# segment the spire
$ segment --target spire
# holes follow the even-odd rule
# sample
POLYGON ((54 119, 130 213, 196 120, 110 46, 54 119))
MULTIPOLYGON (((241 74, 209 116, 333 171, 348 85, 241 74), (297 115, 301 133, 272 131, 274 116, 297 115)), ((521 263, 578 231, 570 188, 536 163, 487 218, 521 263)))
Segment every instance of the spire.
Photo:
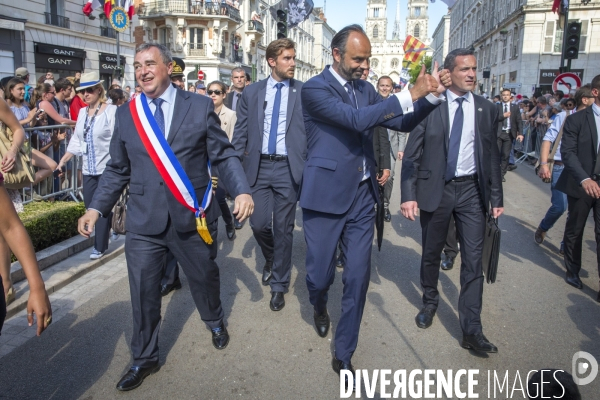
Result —
POLYGON ((393 30, 392 36, 392 40, 400 40, 401 31, 400 24, 400 0, 397 0, 396 9, 396 13, 393 30))

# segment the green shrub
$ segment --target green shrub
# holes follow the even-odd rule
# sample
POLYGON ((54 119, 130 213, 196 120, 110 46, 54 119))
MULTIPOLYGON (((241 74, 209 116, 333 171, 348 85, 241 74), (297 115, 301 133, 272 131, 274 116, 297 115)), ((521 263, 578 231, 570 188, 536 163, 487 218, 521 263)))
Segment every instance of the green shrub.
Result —
POLYGON ((24 206, 24 212, 19 215, 30 237, 36 252, 52 246, 72 237, 78 235, 77 226, 77 221, 85 212, 85 207, 83 202, 78 203, 72 202, 32 202, 24 206))

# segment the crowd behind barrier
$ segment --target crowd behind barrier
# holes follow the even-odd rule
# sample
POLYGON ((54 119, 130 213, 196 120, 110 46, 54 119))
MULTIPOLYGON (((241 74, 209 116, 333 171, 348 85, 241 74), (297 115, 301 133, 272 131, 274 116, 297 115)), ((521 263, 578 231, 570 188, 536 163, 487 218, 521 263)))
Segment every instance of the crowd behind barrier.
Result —
MULTIPOLYGON (((33 184, 20 190, 21 197, 24 204, 34 201, 52 199, 63 199, 69 197, 78 202, 83 198, 81 170, 81 162, 79 157, 74 157, 71 163, 70 161, 60 176, 56 173, 52 176, 35 185, 33 184)), ((57 133, 66 134, 65 141, 58 146, 66 148, 73 133, 73 128, 68 125, 52 125, 29 128, 25 128, 26 134, 29 138, 28 146, 32 149, 40 150, 43 145, 52 139, 52 135, 57 133)))

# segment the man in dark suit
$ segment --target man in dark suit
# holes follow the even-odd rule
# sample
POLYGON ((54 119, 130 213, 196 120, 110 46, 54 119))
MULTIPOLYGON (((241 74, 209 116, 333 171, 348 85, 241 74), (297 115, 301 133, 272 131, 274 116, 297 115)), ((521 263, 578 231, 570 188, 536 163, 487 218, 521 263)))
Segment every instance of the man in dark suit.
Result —
POLYGON ((243 92, 246 86, 246 73, 243 68, 237 67, 232 70, 232 84, 233 90, 230 91, 223 102, 226 107, 237 113, 237 107, 240 100, 243 92))
MULTIPOLYGON (((164 46, 153 43, 144 43, 137 48, 134 63, 136 78, 146 96, 140 96, 133 105, 142 109, 142 102, 146 101, 151 114, 136 112, 135 117, 130 106, 118 110, 110 148, 111 158, 88 210, 79 220, 78 229, 82 235, 89 237, 99 216, 108 214, 126 185, 130 185, 126 226, 126 255, 133 313, 133 333, 131 343, 134 364, 117 385, 117 389, 123 391, 134 389, 142 384, 144 378, 159 369, 158 335, 160 324, 161 293, 159 287, 165 264, 164 256, 169 249, 179 262, 189 281, 192 296, 202 319, 212 331, 213 345, 218 349, 226 348, 229 340, 220 299, 219 269, 215 261, 217 253, 217 243, 208 244, 198 235, 195 214, 179 202, 162 178, 168 173, 159 173, 134 123, 134 118, 153 118, 155 128, 148 136, 164 133, 168 145, 187 176, 197 198, 202 200, 211 178, 206 167, 208 159, 216 167, 222 166, 220 176, 235 199, 235 212, 241 220, 252 214, 253 203, 240 161, 226 134, 222 130, 211 99, 171 87, 169 76, 172 69, 171 53, 164 46)), ((205 210, 208 231, 214 240, 217 236, 217 220, 220 213, 218 205, 209 204, 205 210)))
POLYGON ((521 142, 523 139, 523 134, 522 121, 519 106, 511 103, 512 99, 512 95, 509 89, 504 89, 501 94, 502 102, 496 107, 499 107, 499 116, 498 137, 497 141, 500 152, 501 163, 502 181, 506 181, 504 177, 507 171, 511 149, 515 140, 521 142))
POLYGON ((461 288, 458 307, 460 323, 463 332, 462 347, 487 352, 497 352, 497 348, 487 340, 482 331, 481 315, 483 283, 482 262, 483 240, 487 213, 491 203, 493 218, 499 217, 503 211, 502 183, 497 142, 499 108, 482 97, 472 94, 476 84, 476 72, 477 62, 472 50, 457 49, 450 52, 445 59, 444 68, 450 71, 452 84, 446 92, 447 101, 432 113, 410 134, 402 165, 401 212, 407 219, 414 220, 420 208, 422 233, 421 284, 423 288, 423 307, 416 317, 416 325, 421 328, 428 328, 431 324, 439 303, 438 282, 442 249, 446 240, 451 216, 454 216, 460 243, 461 261, 461 288))
MULTIPOLYGON (((336 246, 340 237, 346 258, 343 274, 344 286, 341 317, 337 327, 333 365, 335 371, 347 370, 354 377, 351 359, 357 344, 360 324, 370 277, 370 264, 375 218, 374 204, 379 204, 376 163, 373 151, 373 128, 378 125, 401 131, 410 131, 441 102, 435 95, 438 89, 437 76, 425 75, 424 68, 411 91, 401 92, 385 100, 378 96, 372 85, 359 79, 371 58, 371 45, 363 29, 356 24, 341 29, 334 37, 331 44, 334 60, 333 65, 325 68, 323 72, 305 83, 302 90, 302 104, 307 135, 308 155, 304 170, 300 202, 303 212, 303 225, 307 247, 306 262, 306 279, 311 303, 314 308, 314 320, 318 335, 326 338, 330 322, 327 310, 328 290, 334 279, 336 246)), ((354 379, 346 379, 346 387, 353 386, 354 379)))
MULTIPOLYGON (((600 272, 600 199, 600 158, 598 153, 600 125, 600 74, 592 80, 592 95, 596 98, 592 106, 567 117, 564 126, 560 152, 564 169, 556 184, 556 189, 567 194, 568 214, 564 236, 564 258, 566 269, 566 283, 582 290, 583 285, 579 277, 581 266, 582 242, 584 229, 590 210, 593 210, 594 215, 596 238, 596 248, 598 267, 600 272)), ((597 299, 600 303, 600 290, 597 299)))
POLYGON ((251 228, 266 260, 263 270, 262 279, 263 285, 270 285, 272 296, 270 303, 271 310, 279 312, 285 305, 284 294, 289 288, 292 264, 291 259, 296 206, 306 154, 306 136, 300 98, 302 82, 293 79, 295 68, 295 44, 292 40, 285 38, 272 41, 266 49, 266 58, 272 71, 268 78, 246 88, 238 104, 236 125, 234 131, 232 142, 236 150, 241 155, 246 176, 256 203, 255 211, 250 219, 251 228))

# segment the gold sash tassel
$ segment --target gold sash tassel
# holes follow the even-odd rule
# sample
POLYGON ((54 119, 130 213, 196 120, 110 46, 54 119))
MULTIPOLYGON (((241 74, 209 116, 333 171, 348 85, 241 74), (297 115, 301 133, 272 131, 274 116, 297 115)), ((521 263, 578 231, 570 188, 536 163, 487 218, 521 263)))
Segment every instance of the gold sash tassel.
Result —
POLYGON ((213 240, 207 226, 207 222, 205 216, 203 215, 200 217, 196 218, 196 222, 197 230, 202 239, 209 245, 213 244, 213 240))

